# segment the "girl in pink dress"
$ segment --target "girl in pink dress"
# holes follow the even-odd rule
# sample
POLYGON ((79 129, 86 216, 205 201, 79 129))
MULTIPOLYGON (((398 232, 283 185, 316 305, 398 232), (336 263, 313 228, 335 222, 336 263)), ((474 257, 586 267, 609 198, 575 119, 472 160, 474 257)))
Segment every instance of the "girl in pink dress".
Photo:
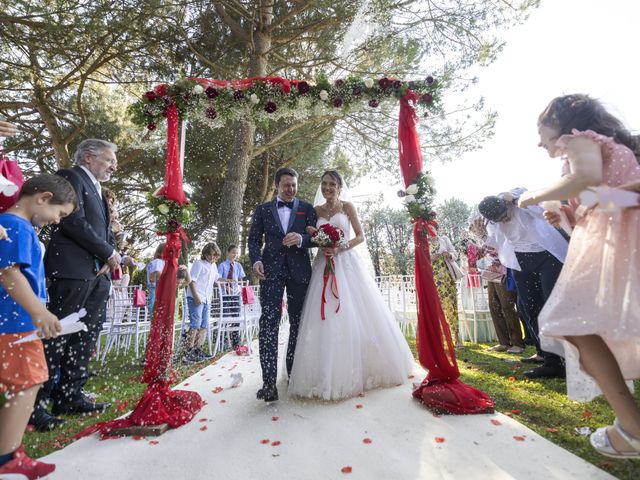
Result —
MULTIPOLYGON (((579 204, 578 195, 590 187, 604 185, 617 188, 637 189, 640 178, 640 167, 636 156, 640 150, 638 138, 630 135, 619 120, 606 111, 599 102, 585 95, 568 95, 554 99, 538 118, 539 146, 546 149, 550 157, 567 156, 566 175, 545 189, 524 193, 518 202, 521 208, 548 200, 569 200, 569 206, 562 208, 575 223, 565 264, 553 291, 539 316, 540 335, 543 346, 565 356, 567 363, 567 384, 570 397, 588 400, 598 393, 591 388, 591 396, 584 393, 594 381, 607 399, 617 416, 613 426, 601 428, 591 435, 591 444, 599 452, 607 456, 640 459, 640 411, 625 381, 640 378, 640 207, 626 208, 614 212, 597 207, 588 210, 579 204)), ((546 218, 553 224, 558 224, 560 215, 545 211, 546 218)))

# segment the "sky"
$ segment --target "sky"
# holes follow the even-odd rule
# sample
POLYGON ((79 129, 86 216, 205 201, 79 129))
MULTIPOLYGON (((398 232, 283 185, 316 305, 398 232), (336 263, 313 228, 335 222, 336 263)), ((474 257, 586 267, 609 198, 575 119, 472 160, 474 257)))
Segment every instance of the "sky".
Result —
MULTIPOLYGON (((483 197, 521 186, 532 190, 549 184, 560 175, 560 161, 552 159, 538 146, 537 117, 552 98, 565 94, 585 93, 600 100, 631 129, 640 132, 640 97, 638 85, 640 79, 639 44, 640 2, 628 0, 543 0, 539 8, 532 11, 525 24, 513 26, 502 35, 506 45, 494 63, 478 71, 479 83, 468 91, 474 100, 479 94, 485 97, 485 105, 498 113, 494 136, 486 141, 480 150, 466 153, 452 163, 442 164, 425 157, 424 164, 433 174, 437 191, 436 204, 455 196, 470 205, 476 205, 483 197)), ((379 182, 367 178, 352 188, 355 199, 377 194, 381 190, 379 182)), ((395 185, 384 188, 385 203, 400 208, 401 203, 396 194, 401 187, 400 181, 395 185)))

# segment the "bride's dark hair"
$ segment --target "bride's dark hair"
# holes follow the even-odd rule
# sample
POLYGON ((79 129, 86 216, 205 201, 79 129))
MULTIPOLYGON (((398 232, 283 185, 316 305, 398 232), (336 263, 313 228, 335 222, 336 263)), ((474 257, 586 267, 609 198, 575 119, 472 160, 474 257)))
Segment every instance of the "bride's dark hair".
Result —
POLYGON ((329 175, 335 180, 338 185, 338 187, 342 188, 343 186, 343 182, 341 174, 336 170, 334 169, 329 169, 331 170, 327 170, 322 174, 321 179, 326 175, 329 175))

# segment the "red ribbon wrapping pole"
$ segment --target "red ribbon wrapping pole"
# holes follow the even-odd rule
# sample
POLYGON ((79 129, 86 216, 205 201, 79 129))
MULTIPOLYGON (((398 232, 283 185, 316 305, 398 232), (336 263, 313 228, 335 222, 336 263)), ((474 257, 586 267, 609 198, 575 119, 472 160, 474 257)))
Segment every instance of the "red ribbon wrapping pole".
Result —
MULTIPOLYGON (((434 280, 429 249, 428 236, 434 233, 426 219, 414 219, 415 275, 418 316, 416 339, 419 361, 422 366, 428 371, 428 375, 413 393, 414 397, 420 399, 427 407, 455 414, 485 413, 493 410, 493 402, 487 394, 461 382, 450 332, 442 309, 434 280)), ((400 102, 399 128, 398 133, 400 165, 405 187, 411 184, 422 169, 422 159, 419 140, 416 129, 417 116, 409 101, 415 103, 419 97, 414 91, 408 91, 400 102)))

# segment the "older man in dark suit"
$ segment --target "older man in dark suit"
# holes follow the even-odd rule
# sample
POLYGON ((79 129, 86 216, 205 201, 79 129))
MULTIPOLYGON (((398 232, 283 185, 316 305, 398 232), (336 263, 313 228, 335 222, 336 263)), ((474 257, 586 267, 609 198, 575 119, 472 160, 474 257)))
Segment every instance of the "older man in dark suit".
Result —
POLYGON ((90 413, 108 408, 110 404, 93 402, 83 394, 82 389, 88 378, 88 365, 98 337, 110 289, 109 271, 115 269, 121 261, 111 227, 107 202, 102 195, 101 182, 108 181, 117 169, 116 144, 101 140, 89 139, 80 143, 74 157, 76 165, 70 169, 61 170, 56 173, 68 180, 76 191, 79 201, 79 209, 64 219, 52 230, 51 237, 45 256, 45 273, 50 282, 49 290, 49 310, 62 318, 84 307, 88 313, 82 320, 89 327, 87 331, 43 341, 49 370, 49 379, 40 391, 31 421, 35 428, 42 431, 49 430, 64 421, 48 413, 46 403, 50 398, 53 402, 52 411, 54 415, 72 413, 90 413))

